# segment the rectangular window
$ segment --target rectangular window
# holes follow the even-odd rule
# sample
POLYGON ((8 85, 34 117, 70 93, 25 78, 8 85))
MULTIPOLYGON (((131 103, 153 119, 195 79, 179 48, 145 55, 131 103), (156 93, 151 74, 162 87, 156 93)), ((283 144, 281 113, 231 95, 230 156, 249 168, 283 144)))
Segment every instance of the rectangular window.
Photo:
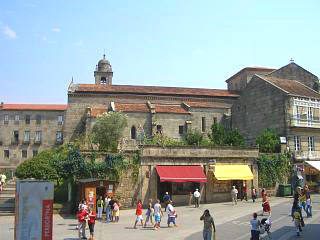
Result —
POLYGON ((315 151, 314 138, 313 136, 309 136, 308 139, 308 150, 309 152, 314 151, 315 151))
POLYGON ((313 109, 314 108, 308 107, 307 118, 308 126, 312 126, 313 116, 313 109))
POLYGON ((56 143, 60 143, 59 144, 63 143, 63 135, 62 131, 57 131, 56 134, 56 143))
POLYGON ((13 131, 13 143, 18 144, 19 142, 19 131, 13 131))
POLYGON ((206 130, 206 118, 204 117, 202 117, 201 126, 202 132, 205 132, 206 130))
POLYGON ((41 143, 41 135, 42 135, 41 131, 36 131, 35 134, 35 143, 41 143))
POLYGON ((296 106, 296 119, 298 124, 300 123, 301 115, 301 110, 303 109, 298 106, 296 106))
POLYGON ((58 115, 58 125, 63 125, 64 118, 63 115, 58 115))
POLYGON ((9 115, 4 115, 4 124, 8 124, 9 122, 9 115))
POLYGON ((301 145, 300 136, 294 136, 294 145, 295 151, 300 151, 301 147, 301 145))
POLYGON ((30 123, 31 118, 30 115, 26 115, 25 118, 25 124, 29 125, 30 123))
POLYGON ((22 158, 27 158, 27 150, 22 150, 22 158))
POLYGON ((30 141, 30 131, 24 131, 24 136, 23 140, 25 143, 29 143, 30 141))
POLYGON ((42 115, 36 115, 36 124, 41 124, 42 117, 40 116, 42 115))
POLYGON ((20 118, 20 116, 19 115, 15 115, 15 119, 13 120, 15 120, 15 124, 19 124, 20 118))
POLYGON ((179 133, 180 135, 184 134, 184 127, 185 126, 181 125, 179 127, 179 133))
POLYGON ((217 117, 213 117, 213 123, 216 124, 217 124, 217 117))
POLYGON ((33 150, 33 157, 34 157, 38 155, 38 150, 33 150))
POLYGON ((4 150, 4 156, 5 158, 9 158, 10 157, 10 153, 9 150, 4 150))

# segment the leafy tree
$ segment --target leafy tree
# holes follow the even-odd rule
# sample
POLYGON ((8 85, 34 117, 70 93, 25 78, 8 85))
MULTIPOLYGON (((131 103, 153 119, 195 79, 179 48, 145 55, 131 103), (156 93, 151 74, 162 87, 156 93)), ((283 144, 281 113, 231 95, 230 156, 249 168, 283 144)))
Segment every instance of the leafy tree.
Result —
POLYGON ((101 116, 103 117, 98 118, 95 124, 92 129, 91 133, 92 141, 93 143, 98 145, 100 151, 116 151, 118 143, 123 133, 125 127, 127 127, 127 117, 123 113, 115 112, 110 112, 101 116))
POLYGON ((45 150, 40 153, 36 156, 32 158, 25 161, 18 166, 16 170, 16 175, 17 177, 22 179, 33 178, 40 180, 57 180, 59 177, 59 175, 56 168, 54 167, 53 162, 53 155, 55 154, 55 150, 45 150))
POLYGON ((226 129, 223 125, 216 123, 211 126, 211 134, 209 134, 209 138, 214 145, 223 146, 221 145, 236 146, 242 146, 246 143, 245 142, 244 138, 237 129, 226 129))
POLYGON ((189 129, 191 130, 188 130, 184 137, 184 142, 189 145, 197 145, 197 146, 201 145, 202 142, 204 137, 203 133, 196 129, 195 130, 189 129))
POLYGON ((280 141, 279 137, 274 129, 266 128, 268 129, 264 129, 262 133, 256 138, 256 144, 259 145, 259 150, 260 152, 269 153, 279 152, 280 142, 280 141))

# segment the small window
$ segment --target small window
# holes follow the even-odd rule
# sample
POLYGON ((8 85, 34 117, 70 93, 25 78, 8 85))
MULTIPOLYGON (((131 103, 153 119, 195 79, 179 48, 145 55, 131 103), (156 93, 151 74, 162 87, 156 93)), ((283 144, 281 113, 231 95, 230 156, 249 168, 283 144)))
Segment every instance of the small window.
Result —
POLYGON ((162 134, 162 126, 161 125, 157 125, 156 130, 157 128, 156 133, 158 134, 162 134))
POLYGON ((4 150, 4 156, 5 158, 9 158, 10 157, 10 153, 9 150, 4 150))
POLYGON ((300 151, 301 147, 301 143, 300 136, 294 136, 294 145, 295 151, 300 151))
POLYGON ((4 124, 8 124, 9 120, 9 115, 4 115, 4 124))
POLYGON ((15 119, 13 120, 15 120, 15 124, 19 124, 20 119, 20 115, 15 115, 15 119))
POLYGON ((19 131, 13 131, 13 142, 15 143, 19 143, 19 131))
POLYGON ((204 117, 202 117, 201 126, 202 132, 205 132, 206 130, 206 118, 204 117))
POLYGON ((24 134, 24 143, 29 143, 30 141, 30 131, 25 131, 24 134))
POLYGON ((63 125, 64 118, 63 115, 58 115, 58 125, 63 125))
POLYGON ((63 135, 62 131, 57 131, 56 134, 56 143, 60 144, 63 143, 63 135))
POLYGON ((137 127, 133 126, 131 128, 131 139, 136 139, 136 128, 137 127))
POLYGON ((308 140, 308 151, 310 152, 311 151, 315 151, 314 138, 313 136, 310 137, 309 135, 308 140))
POLYGON ((33 157, 34 157, 38 155, 38 150, 33 150, 33 157))
POLYGON ((42 117, 40 116, 42 115, 37 115, 36 118, 36 124, 41 124, 42 117))
POLYGON ((27 150, 22 150, 22 158, 27 158, 27 150))
POLYGON ((100 83, 103 84, 107 84, 107 81, 105 77, 102 77, 100 83))
POLYGON ((179 134, 182 135, 184 134, 184 127, 185 126, 181 125, 179 127, 179 134))
POLYGON ((213 123, 216 124, 217 124, 217 117, 213 117, 213 123))
POLYGON ((30 115, 26 115, 25 118, 25 124, 29 125, 30 123, 31 118, 30 115))
POLYGON ((36 131, 35 134, 35 143, 41 143, 41 131, 36 131))

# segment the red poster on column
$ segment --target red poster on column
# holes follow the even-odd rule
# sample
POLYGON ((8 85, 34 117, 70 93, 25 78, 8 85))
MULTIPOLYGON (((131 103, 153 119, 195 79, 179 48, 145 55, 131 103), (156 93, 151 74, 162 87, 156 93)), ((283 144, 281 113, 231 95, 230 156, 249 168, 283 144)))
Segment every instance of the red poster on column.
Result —
POLYGON ((53 200, 43 200, 42 219, 42 240, 52 240, 52 236, 53 218, 53 200))

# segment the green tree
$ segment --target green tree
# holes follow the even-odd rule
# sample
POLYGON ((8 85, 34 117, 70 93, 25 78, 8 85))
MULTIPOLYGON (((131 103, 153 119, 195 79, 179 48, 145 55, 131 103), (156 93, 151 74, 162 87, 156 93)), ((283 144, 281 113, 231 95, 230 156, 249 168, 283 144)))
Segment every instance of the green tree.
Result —
POLYGON ((197 146, 201 145, 202 142, 204 137, 203 133, 196 129, 195 130, 189 129, 191 130, 188 130, 184 137, 184 142, 188 145, 197 145, 197 146))
POLYGON ((95 124, 92 129, 91 133, 92 141, 93 143, 98 145, 100 151, 116 151, 117 147, 119 141, 122 136, 124 130, 127 125, 127 117, 123 113, 115 112, 110 112, 101 116, 103 117, 98 118, 95 124))
POLYGON ((226 129, 223 125, 216 123, 211 126, 211 134, 209 134, 209 138, 214 145, 223 146, 221 145, 236 146, 242 146, 246 143, 245 142, 244 138, 237 129, 226 129))
POLYGON ((25 161, 18 166, 16 170, 16 175, 17 177, 22 179, 33 178, 40 180, 55 180, 59 179, 59 175, 56 168, 54 166, 53 161, 53 157, 55 153, 55 150, 46 150, 41 152, 36 156, 32 158, 25 161))
POLYGON ((274 129, 266 128, 268 129, 264 129, 262 133, 256 138, 256 143, 259 147, 259 151, 265 153, 270 153, 279 152, 280 142, 280 141, 279 137, 274 129))

